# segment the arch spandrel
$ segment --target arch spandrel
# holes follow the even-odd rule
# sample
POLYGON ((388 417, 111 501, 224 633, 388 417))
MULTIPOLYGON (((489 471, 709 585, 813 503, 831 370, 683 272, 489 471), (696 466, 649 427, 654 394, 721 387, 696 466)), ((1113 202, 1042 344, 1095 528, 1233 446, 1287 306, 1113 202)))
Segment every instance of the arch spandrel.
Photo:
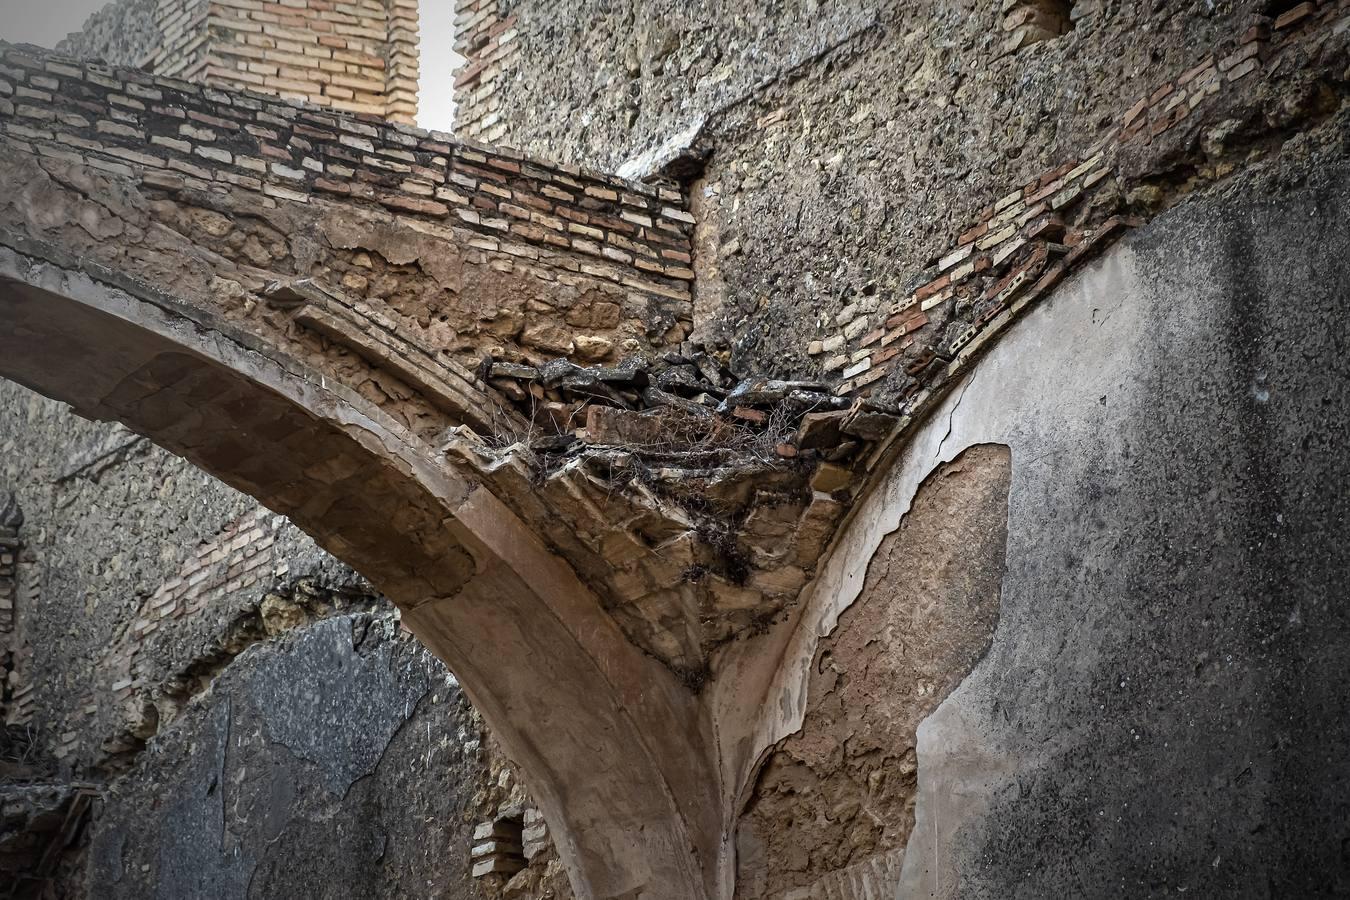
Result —
POLYGON ((735 669, 713 681, 730 647, 762 669, 777 663, 759 636, 796 604, 847 505, 850 468, 781 455, 774 435, 796 430, 808 410, 825 408, 824 441, 867 447, 893 432, 894 417, 872 413, 845 421, 848 404, 811 381, 723 386, 738 425, 705 416, 676 454, 642 436, 642 410, 681 399, 627 365, 687 335, 690 270, 662 260, 686 254, 692 225, 678 194, 385 127, 386 149, 413 146, 427 185, 373 165, 341 182, 331 179, 345 121, 261 97, 213 95, 209 104, 191 87, 131 73, 100 73, 1 47, 6 77, 59 76, 65 90, 44 103, 0 108, 0 143, 13 162, 0 171, 0 373, 69 403, 86 416, 121 421, 290 518, 400 604, 413 631, 447 662, 515 759, 528 771, 580 897, 725 898, 733 888, 731 759, 745 722, 719 721, 719 697, 761 686, 735 669), (560 384, 614 398, 608 379, 624 380, 646 403, 593 417, 581 454, 552 456, 532 445, 530 407, 560 384), (293 126, 325 173, 259 158, 258 117, 277 133, 293 126), (154 96, 135 123, 101 128, 119 78, 154 96), (239 134, 183 141, 178 119, 204 107, 240 122, 239 134), (794 392, 806 395, 786 424, 755 420, 754 404, 778 404, 794 392), (492 199, 512 191, 514 212, 492 199))

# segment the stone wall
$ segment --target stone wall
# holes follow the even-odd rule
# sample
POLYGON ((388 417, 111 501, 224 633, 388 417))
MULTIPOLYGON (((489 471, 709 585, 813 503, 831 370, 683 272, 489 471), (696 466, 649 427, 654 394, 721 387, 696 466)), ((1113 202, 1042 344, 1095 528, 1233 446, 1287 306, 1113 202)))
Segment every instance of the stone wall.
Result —
POLYGON ((21 724, 25 717, 19 709, 19 693, 22 688, 19 671, 20 639, 18 630, 19 578, 18 566, 21 548, 20 529, 23 523, 23 514, 12 492, 0 491, 0 725, 21 724))
POLYGON ((482 133, 485 139, 559 160, 617 171, 625 161, 746 98, 759 85, 811 60, 852 35, 877 26, 877 12, 864 3, 821 4, 808 0, 771 4, 679 3, 668 0, 634 4, 612 4, 596 0, 568 0, 558 3, 529 0, 459 0, 456 49, 467 61, 457 77, 457 129, 482 133))
MULTIPOLYGON (((1004 279, 1026 267, 1052 269, 1059 257, 1033 263, 1035 237, 1065 249, 1096 234, 1114 215, 1147 217, 1277 141, 1295 119, 1319 120, 1344 92, 1345 4, 1339 3, 1071 4, 1069 28, 1058 35, 1032 6, 958 3, 820 5, 814 2, 728 7, 657 3, 635 8, 577 2, 489 4, 472 21, 511 20, 511 54, 502 56, 485 41, 460 78, 491 78, 494 138, 532 152, 614 168, 631 159, 671 160, 671 153, 650 152, 669 141, 695 162, 694 211, 699 220, 695 339, 730 356, 734 370, 792 376, 825 374, 849 393, 904 406, 1035 277, 1004 279)), ((483 112, 473 100, 460 113, 471 128, 483 112)))
POLYGON ((34 651, 30 670, 23 675, 34 691, 31 722, 42 736, 45 752, 76 775, 107 772, 124 753, 137 750, 176 714, 178 707, 205 687, 200 678, 266 634, 259 607, 270 592, 292 597, 303 583, 325 597, 370 601, 370 591, 358 577, 316 549, 309 537, 257 510, 254 503, 121 428, 85 423, 53 403, 6 382, 0 392, 0 444, 8 448, 0 472, 25 505, 27 551, 35 561, 36 593, 21 610, 25 639, 34 651))

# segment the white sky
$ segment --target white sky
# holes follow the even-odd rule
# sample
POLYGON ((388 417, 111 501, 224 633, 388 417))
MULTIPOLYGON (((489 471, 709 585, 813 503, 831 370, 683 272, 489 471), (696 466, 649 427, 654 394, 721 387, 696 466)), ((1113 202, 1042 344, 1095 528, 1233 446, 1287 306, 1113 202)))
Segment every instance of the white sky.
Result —
MULTIPOLYGON (((422 0, 420 12, 421 32, 421 67, 418 123, 424 127, 450 131, 453 123, 452 70, 459 60, 453 49, 454 0, 422 0)), ((0 39, 51 47, 71 32, 79 30, 88 16, 106 4, 106 0, 0 0, 0 39)))

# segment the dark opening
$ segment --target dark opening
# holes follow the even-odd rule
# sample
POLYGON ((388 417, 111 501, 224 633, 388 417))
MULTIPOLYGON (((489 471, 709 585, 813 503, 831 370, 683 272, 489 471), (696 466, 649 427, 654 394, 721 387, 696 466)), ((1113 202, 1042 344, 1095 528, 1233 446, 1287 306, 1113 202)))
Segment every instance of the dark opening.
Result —
POLYGON ((1033 26, 1042 32, 1036 39, 1048 39, 1065 34, 1074 27, 1072 12, 1073 0, 1030 0, 1022 5, 1032 13, 1026 24, 1033 26))
POLYGON ((1304 0, 1267 0, 1263 9, 1264 14, 1272 18, 1276 18, 1284 13, 1289 11, 1299 5, 1304 0))

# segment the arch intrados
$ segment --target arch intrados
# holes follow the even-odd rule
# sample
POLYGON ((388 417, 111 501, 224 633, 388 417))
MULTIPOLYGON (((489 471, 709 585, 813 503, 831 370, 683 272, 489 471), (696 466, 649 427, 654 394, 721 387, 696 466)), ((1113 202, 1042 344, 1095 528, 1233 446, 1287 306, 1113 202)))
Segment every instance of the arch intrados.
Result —
POLYGON ((69 405, 87 418, 118 421, 290 519, 400 604, 413 631, 453 669, 512 757, 532 775, 532 793, 544 811, 578 896, 610 896, 643 884, 668 886, 672 896, 703 896, 718 874, 702 870, 695 857, 716 852, 690 833, 718 840, 714 809, 703 796, 717 792, 702 754, 696 702, 657 662, 636 652, 585 586, 489 492, 467 479, 379 408, 261 339, 199 309, 42 246, 34 255, 0 244, 0 375, 69 405), (673 732, 658 743, 659 725, 673 732))
POLYGON ((465 498, 471 486, 451 468, 436 465, 427 449, 387 414, 361 396, 212 314, 144 289, 132 291, 0 246, 0 375, 67 404, 87 418, 118 421, 287 517, 364 573, 379 579, 382 590, 407 605, 453 593, 472 572, 473 562, 462 547, 464 535, 444 516, 465 498))

